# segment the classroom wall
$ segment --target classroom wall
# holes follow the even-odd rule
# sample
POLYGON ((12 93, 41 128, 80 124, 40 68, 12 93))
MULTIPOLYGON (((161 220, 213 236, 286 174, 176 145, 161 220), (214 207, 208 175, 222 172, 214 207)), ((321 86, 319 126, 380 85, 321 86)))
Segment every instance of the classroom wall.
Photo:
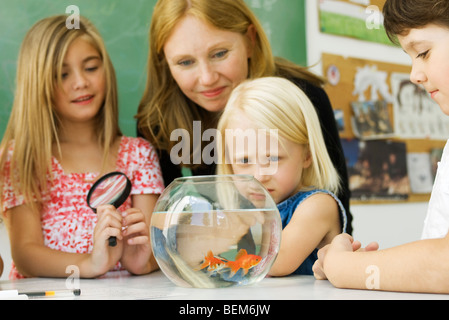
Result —
MULTIPOLYGON (((415 203, 395 203, 387 204, 351 205, 351 211, 354 217, 353 226, 354 230, 353 234, 355 238, 366 244, 374 240, 379 242, 381 248, 386 248, 416 240, 420 238, 428 203, 414 202, 415 203)), ((405 65, 410 65, 410 59, 401 48, 339 36, 327 34, 320 32, 319 21, 318 0, 306 0, 306 20, 307 50, 308 64, 314 72, 323 75, 320 59, 323 52, 355 58, 359 58, 405 65)))

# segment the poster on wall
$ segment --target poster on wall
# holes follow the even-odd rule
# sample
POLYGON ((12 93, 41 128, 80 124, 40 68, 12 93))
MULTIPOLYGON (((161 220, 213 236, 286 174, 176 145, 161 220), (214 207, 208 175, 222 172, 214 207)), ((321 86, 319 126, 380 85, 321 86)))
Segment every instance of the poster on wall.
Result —
POLYGON ((382 10, 385 0, 351 0, 319 0, 319 10, 320 28, 321 32, 336 35, 356 38, 357 39, 379 43, 388 45, 392 45, 391 41, 387 38, 383 24, 383 19, 382 10))
POLYGON ((392 73, 390 81, 394 98, 393 104, 395 135, 401 138, 410 139, 426 139, 445 140, 449 135, 449 120, 443 114, 437 103, 433 101, 425 89, 411 82, 409 74, 403 73, 392 73))

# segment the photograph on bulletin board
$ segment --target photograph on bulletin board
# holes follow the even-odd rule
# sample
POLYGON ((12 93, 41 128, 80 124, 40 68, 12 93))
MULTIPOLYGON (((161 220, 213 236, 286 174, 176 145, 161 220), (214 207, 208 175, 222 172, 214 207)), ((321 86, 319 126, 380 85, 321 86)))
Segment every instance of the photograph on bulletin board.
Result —
POLYGON ((392 45, 385 32, 383 25, 383 16, 381 10, 386 0, 360 0, 356 1, 344 0, 319 0, 319 10, 320 28, 321 32, 336 35, 355 38, 361 40, 374 42, 388 45, 392 45))
POLYGON ((404 200, 408 198, 410 191, 410 185, 407 171, 406 156, 406 148, 405 143, 382 140, 365 141, 356 139, 342 139, 342 146, 344 151, 348 169, 349 183, 352 198, 359 200, 376 200, 374 199, 404 200))
POLYGON ((354 102, 351 103, 354 115, 352 118, 352 125, 355 137, 367 139, 376 139, 393 137, 394 133, 389 114, 386 101, 381 100, 372 101, 354 102))

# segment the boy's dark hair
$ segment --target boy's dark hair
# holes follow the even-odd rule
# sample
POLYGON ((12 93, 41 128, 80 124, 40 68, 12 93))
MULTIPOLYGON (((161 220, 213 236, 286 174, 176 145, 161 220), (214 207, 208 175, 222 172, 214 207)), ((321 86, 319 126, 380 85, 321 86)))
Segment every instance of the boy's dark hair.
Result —
POLYGON ((398 44, 397 35, 404 35, 408 34, 409 30, 415 28, 421 28, 431 23, 441 25, 449 28, 449 0, 387 0, 383 8, 384 20, 384 27, 389 38, 393 43, 398 44))

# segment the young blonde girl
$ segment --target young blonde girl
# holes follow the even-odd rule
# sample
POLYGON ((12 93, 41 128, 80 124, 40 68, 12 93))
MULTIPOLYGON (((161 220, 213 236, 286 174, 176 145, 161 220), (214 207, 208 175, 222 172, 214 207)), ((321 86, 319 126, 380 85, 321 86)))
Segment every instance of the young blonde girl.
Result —
POLYGON ((284 276, 292 273, 301 274, 312 274, 312 266, 317 257, 317 250, 331 241, 334 236, 345 230, 346 224, 346 213, 341 203, 335 195, 339 191, 340 183, 338 174, 327 152, 316 111, 307 96, 295 85, 286 79, 275 77, 268 77, 244 82, 234 90, 220 119, 218 129, 222 138, 220 151, 221 155, 218 168, 218 174, 251 174, 265 186, 277 204, 280 212, 283 228, 280 252, 269 274, 275 276, 284 276), (235 143, 241 136, 241 132, 247 132, 249 136, 258 138, 246 143, 235 143), (277 130, 277 136, 268 134, 271 130, 277 130))
POLYGON ((1 210, 9 231, 13 263, 10 278, 41 276, 54 277, 65 277, 67 265, 78 266, 81 277, 96 277, 114 268, 123 268, 137 274, 149 272, 157 268, 150 246, 148 225, 152 210, 163 185, 157 156, 148 141, 122 136, 118 124, 118 104, 115 72, 100 35, 94 26, 86 19, 81 16, 79 29, 66 29, 66 15, 48 17, 36 23, 25 36, 18 58, 17 83, 13 107, 6 131, 0 146, 1 154, 0 160, 1 210), (95 215, 87 205, 86 198, 88 190, 101 175, 113 171, 123 171, 132 181, 132 195, 118 211, 113 206, 101 206, 95 215), (108 239, 115 235, 119 243, 114 247, 108 247, 108 239))

